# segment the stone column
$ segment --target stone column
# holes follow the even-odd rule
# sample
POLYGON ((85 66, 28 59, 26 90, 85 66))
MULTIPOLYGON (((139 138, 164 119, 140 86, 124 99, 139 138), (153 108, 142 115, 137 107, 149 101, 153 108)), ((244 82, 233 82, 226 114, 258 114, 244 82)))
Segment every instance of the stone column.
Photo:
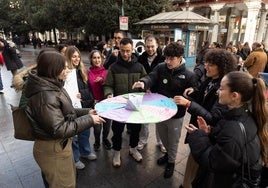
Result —
POLYGON ((263 6, 260 11, 261 11, 261 15, 258 26, 259 26, 258 29, 256 40, 258 42, 262 42, 262 41, 264 37, 264 35, 263 35, 265 31, 264 32, 266 22, 267 10, 265 7, 264 3, 263 6))
POLYGON ((246 26, 244 42, 248 42, 251 45, 254 41, 254 36, 256 31, 257 19, 258 14, 261 7, 261 2, 257 0, 258 1, 246 2, 245 3, 248 8, 248 14, 246 26))
POLYGON ((211 42, 215 42, 218 41, 219 25, 219 10, 226 4, 220 3, 219 4, 215 4, 211 5, 210 6, 212 10, 213 12, 214 10, 214 16, 213 23, 214 25, 212 33, 211 42))

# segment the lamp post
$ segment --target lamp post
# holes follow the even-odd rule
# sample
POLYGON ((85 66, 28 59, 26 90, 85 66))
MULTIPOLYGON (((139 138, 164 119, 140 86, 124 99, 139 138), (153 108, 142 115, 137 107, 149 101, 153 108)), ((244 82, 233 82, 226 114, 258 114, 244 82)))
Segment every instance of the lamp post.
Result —
POLYGON ((122 2, 121 9, 121 15, 124 16, 124 0, 120 1, 122 2))

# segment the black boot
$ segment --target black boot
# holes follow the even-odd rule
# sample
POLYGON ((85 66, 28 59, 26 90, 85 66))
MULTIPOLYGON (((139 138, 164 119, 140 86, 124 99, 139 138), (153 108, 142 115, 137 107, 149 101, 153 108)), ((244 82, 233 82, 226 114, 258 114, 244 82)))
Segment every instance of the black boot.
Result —
POLYGON ((174 170, 175 163, 174 165, 174 163, 170 163, 168 162, 166 166, 164 174, 164 178, 168 178, 172 177, 174 170))
POLYGON ((107 150, 109 150, 113 147, 112 146, 109 140, 108 139, 104 139, 103 142, 104 145, 107 150))
POLYGON ((166 154, 157 160, 157 164, 159 165, 163 165, 167 163, 168 161, 168 155, 166 152, 166 154))

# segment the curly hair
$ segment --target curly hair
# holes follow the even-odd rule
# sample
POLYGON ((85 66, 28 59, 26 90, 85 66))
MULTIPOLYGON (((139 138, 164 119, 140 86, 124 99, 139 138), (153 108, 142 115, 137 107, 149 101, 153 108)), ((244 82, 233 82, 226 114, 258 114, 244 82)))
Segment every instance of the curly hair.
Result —
POLYGON ((167 57, 179 57, 184 55, 184 47, 181 45, 175 42, 171 42, 171 43, 167 45, 164 49, 164 56, 167 57))
POLYGON ((217 65, 219 72, 219 77, 221 78, 226 74, 232 71, 235 71, 237 66, 237 60, 235 56, 230 52, 224 49, 210 49, 205 55, 205 63, 214 64, 212 65, 217 65))

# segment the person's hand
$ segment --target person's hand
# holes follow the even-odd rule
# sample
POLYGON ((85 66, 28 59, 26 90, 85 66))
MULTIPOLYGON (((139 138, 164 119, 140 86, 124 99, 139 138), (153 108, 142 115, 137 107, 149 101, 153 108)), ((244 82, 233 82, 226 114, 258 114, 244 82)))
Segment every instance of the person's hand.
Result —
POLYGON ((113 96, 113 94, 111 94, 106 97, 108 98, 112 98, 113 96))
POLYGON ((205 119, 200 116, 197 117, 197 122, 200 130, 201 129, 204 130, 208 135, 210 132, 210 126, 208 125, 207 124, 205 120, 203 120, 205 119))
POLYGON ((190 101, 182 96, 174 96, 173 101, 178 105, 179 105, 183 106, 187 108, 189 107, 191 101, 190 101))
POLYGON ((99 124, 107 122, 106 121, 98 115, 91 115, 91 116, 93 120, 94 124, 99 124))
POLYGON ((144 82, 138 81, 139 82, 135 82, 132 87, 132 89, 139 88, 144 89, 144 82))
POLYGON ((152 93, 150 89, 148 89, 147 88, 146 93, 152 93))
POLYGON ((75 96, 79 99, 81 99, 81 93, 79 93, 75 96))
POLYGON ((192 87, 185 89, 185 90, 183 94, 184 97, 188 98, 189 95, 194 92, 194 89, 192 87))
POLYGON ((98 112, 94 109, 90 109, 92 110, 89 110, 89 114, 92 115, 96 115, 97 113, 98 112))
POLYGON ((197 130, 197 129, 199 129, 192 124, 188 124, 190 125, 185 125, 185 127, 188 133, 191 133, 197 130))
POLYGON ((100 77, 97 77, 94 81, 94 82, 98 82, 102 80, 104 78, 100 77))

